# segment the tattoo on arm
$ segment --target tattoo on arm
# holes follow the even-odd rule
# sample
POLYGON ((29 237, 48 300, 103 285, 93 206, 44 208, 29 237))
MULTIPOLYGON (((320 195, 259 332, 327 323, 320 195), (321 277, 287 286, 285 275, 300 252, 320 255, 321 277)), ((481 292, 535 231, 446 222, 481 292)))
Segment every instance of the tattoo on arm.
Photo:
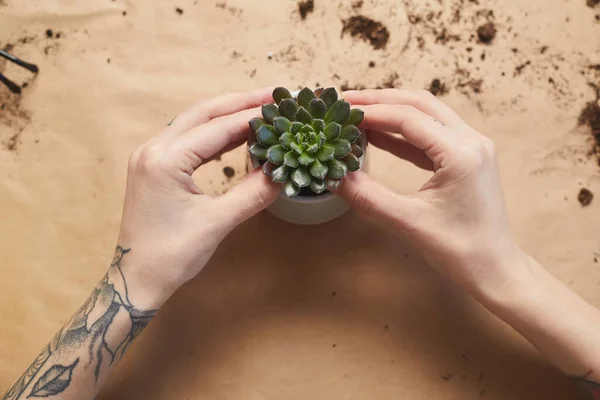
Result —
POLYGON ((123 260, 130 251, 119 246, 116 250, 110 269, 85 303, 45 348, 24 373, 2 398, 2 400, 15 400, 25 398, 35 398, 56 396, 68 389, 73 378, 78 375, 92 374, 95 382, 99 380, 101 373, 122 358, 129 346, 141 333, 155 315, 156 310, 138 310, 129 299, 129 293, 123 269, 123 260))

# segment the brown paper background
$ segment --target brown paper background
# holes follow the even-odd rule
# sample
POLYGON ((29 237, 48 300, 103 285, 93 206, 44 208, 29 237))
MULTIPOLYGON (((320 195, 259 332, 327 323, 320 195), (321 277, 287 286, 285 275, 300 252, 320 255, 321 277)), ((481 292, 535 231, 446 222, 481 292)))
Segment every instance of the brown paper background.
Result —
MULTIPOLYGON (((133 0, 0 0, 0 46, 15 42, 14 53, 41 66, 41 73, 18 98, 0 87, 2 101, 30 118, 13 118, 5 108, 0 116, 0 237, 0 388, 8 387, 86 297, 109 264, 118 231, 128 155, 192 102, 220 93, 271 85, 340 85, 376 87, 396 72, 395 87, 425 88, 437 76, 451 89, 443 98, 469 122, 496 141, 510 216, 521 245, 581 296, 600 307, 600 268, 594 261, 598 244, 598 201, 583 209, 575 198, 581 186, 600 192, 598 164, 588 156, 590 133, 576 125, 580 110, 595 97, 587 82, 600 81, 586 65, 600 63, 600 6, 592 10, 583 0, 433 1, 366 0, 359 12, 349 2, 316 0, 315 11, 301 22, 295 1, 229 0, 221 7, 211 0, 147 1, 133 0), (391 37, 384 51, 341 34, 342 20, 358 12, 384 22, 391 37), (491 46, 480 45, 471 36, 485 19, 477 10, 493 9, 498 34, 491 46), (422 22, 409 23, 408 14, 426 16, 430 10, 443 12, 429 26, 439 30, 444 26, 461 39, 442 44, 422 22), (481 94, 462 86, 456 68, 466 68, 474 79, 483 79, 481 94), (461 11, 460 23, 449 24, 457 6, 461 11), (47 29, 62 33, 59 40, 45 37, 47 29), (520 75, 514 76, 515 67, 531 60, 520 75), (419 36, 426 44, 418 49, 419 36)), ((201 276, 181 289, 165 307, 116 370, 100 398, 113 399, 310 399, 575 399, 570 381, 548 365, 524 339, 431 269, 380 226, 353 213, 320 227, 294 227, 261 213, 228 236, 201 276)), ((372 147, 369 154, 371 175, 400 192, 416 191, 429 175, 372 147)), ((242 148, 201 169, 197 179, 203 189, 216 195, 236 183, 245 174, 242 148), (228 181, 221 170, 228 164, 237 170, 236 178, 228 181)), ((30 74, 1 62, 0 70, 19 82, 30 79, 30 74)))

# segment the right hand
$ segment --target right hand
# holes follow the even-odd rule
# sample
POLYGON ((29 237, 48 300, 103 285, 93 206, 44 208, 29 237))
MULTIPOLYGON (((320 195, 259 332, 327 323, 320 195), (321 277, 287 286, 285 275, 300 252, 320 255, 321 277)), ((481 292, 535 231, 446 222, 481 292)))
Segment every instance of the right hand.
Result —
POLYGON ((378 90, 349 91, 344 93, 345 100, 361 108, 366 113, 361 128, 366 129, 370 143, 420 167, 433 171, 433 175, 418 192, 408 195, 397 194, 373 180, 362 171, 347 176, 337 193, 358 210, 391 224, 404 240, 418 248, 426 262, 471 292, 484 292, 489 295, 498 292, 506 293, 508 284, 521 281, 528 269, 529 259, 519 248, 513 238, 506 213, 493 142, 472 128, 444 103, 428 92, 390 89, 378 90))

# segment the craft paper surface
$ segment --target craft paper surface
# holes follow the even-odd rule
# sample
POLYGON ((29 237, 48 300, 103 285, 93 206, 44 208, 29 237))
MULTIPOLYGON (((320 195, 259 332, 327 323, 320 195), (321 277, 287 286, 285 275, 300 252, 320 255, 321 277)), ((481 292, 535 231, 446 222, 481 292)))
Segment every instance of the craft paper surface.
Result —
MULTIPOLYGON (((38 77, 0 60, 0 71, 19 84, 28 83, 20 97, 0 88, 0 393, 12 383, 89 294, 110 263, 118 231, 129 154, 193 102, 218 94, 267 86, 406 87, 438 89, 438 94, 471 124, 496 142, 510 217, 520 244, 560 279, 596 306, 600 306, 599 236, 600 200, 582 208, 577 197, 582 186, 600 194, 599 166, 591 150, 590 127, 578 126, 579 113, 596 97, 588 83, 600 84, 600 50, 600 6, 588 7, 585 0, 429 1, 368 0, 356 2, 315 0, 312 10, 292 1, 226 0, 143 1, 139 0, 0 0, 0 46, 41 67, 38 77), (364 16, 382 24, 372 26, 372 42, 362 40, 351 17, 364 16), (482 42, 477 28, 491 21, 498 32, 488 45, 482 42)), ((433 270, 380 225, 352 213, 322 227, 294 227, 263 213, 240 227, 225 240, 205 270, 166 304, 114 373, 99 399, 399 399, 542 399, 553 400, 577 398, 569 380, 547 364, 529 343, 433 270), (311 253, 293 250, 300 239, 311 253)), ((373 147, 369 149, 371 175, 400 193, 415 191, 427 180, 428 174, 373 147)), ((245 149, 238 149, 201 168, 195 177, 203 190, 216 196, 239 182, 245 174, 245 149), (235 176, 227 179, 222 170, 227 166, 235 169, 235 176)))

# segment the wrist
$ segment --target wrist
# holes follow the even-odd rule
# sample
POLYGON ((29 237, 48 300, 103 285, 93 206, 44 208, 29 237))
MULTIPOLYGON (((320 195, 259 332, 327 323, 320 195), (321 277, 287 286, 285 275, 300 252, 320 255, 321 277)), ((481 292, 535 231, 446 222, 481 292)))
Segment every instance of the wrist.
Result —
POLYGON ((158 310, 173 294, 177 289, 176 285, 170 283, 152 273, 152 269, 147 265, 148 261, 141 257, 140 253, 130 248, 118 246, 115 252, 111 266, 107 274, 110 281, 114 282, 114 286, 119 286, 120 292, 128 297, 128 300, 134 308, 145 310, 158 310))

